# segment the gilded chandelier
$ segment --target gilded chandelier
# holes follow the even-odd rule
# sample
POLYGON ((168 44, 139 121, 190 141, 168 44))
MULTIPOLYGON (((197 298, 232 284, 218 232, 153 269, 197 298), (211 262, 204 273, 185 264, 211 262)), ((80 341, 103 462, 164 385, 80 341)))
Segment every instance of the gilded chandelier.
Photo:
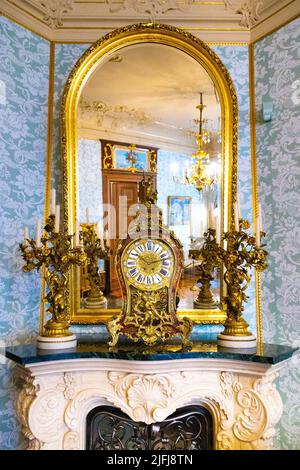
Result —
POLYGON ((197 147, 197 151, 191 156, 195 161, 190 168, 186 168, 184 176, 182 180, 178 181, 180 184, 191 185, 195 186, 198 191, 202 191, 206 187, 211 186, 215 181, 215 177, 211 177, 208 168, 210 161, 209 155, 203 148, 204 145, 210 142, 210 137, 208 131, 203 129, 204 120, 203 119, 203 111, 205 107, 203 103, 203 94, 201 91, 200 96, 200 104, 195 107, 199 110, 199 119, 195 119, 195 121, 199 126, 198 132, 191 133, 196 137, 197 147))

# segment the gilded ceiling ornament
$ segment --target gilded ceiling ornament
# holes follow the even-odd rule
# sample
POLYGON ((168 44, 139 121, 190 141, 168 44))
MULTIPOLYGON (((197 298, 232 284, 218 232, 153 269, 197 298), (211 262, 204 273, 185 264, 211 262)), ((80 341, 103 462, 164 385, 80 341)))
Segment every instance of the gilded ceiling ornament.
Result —
POLYGON ((74 0, 39 0, 38 2, 44 13, 43 19, 52 29, 56 29, 58 27, 63 25, 62 18, 63 14, 67 13, 73 9, 74 4, 74 0))

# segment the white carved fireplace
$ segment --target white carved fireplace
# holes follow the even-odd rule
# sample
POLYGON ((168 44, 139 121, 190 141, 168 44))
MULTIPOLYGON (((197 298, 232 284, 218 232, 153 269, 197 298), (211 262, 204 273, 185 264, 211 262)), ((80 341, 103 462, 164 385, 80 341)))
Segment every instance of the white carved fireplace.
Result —
POLYGON ((205 406, 213 418, 214 449, 272 449, 276 424, 282 415, 282 402, 273 382, 279 370, 287 361, 274 365, 249 361, 207 358, 200 358, 154 361, 143 361, 97 358, 77 359, 47 361, 22 366, 17 365, 21 380, 17 408, 17 412, 23 426, 23 431, 28 440, 28 449, 85 449, 86 437, 86 419, 89 412, 96 407, 106 405, 117 407, 129 416, 132 420, 149 424, 164 420, 176 410, 189 404, 205 406))

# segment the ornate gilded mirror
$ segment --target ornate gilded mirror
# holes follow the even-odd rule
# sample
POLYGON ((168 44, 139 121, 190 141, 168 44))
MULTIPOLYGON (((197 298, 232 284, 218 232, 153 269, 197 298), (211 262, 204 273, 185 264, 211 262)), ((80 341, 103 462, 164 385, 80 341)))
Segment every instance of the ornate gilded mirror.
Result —
POLYGON ((99 261, 82 268, 75 267, 70 278, 70 307, 71 323, 100 323, 106 321, 122 307, 122 299, 114 264, 115 251, 119 240, 127 236, 128 226, 135 215, 138 201, 138 186, 141 181, 150 179, 157 192, 159 206, 162 210, 164 222, 180 240, 184 251, 184 269, 178 293, 178 312, 200 323, 220 323, 226 319, 221 305, 225 289, 220 269, 211 285, 213 301, 205 303, 199 299, 199 269, 202 259, 196 256, 203 243, 203 236, 209 226, 215 226, 218 238, 228 227, 231 219, 233 196, 236 188, 237 158, 237 100, 233 85, 226 68, 210 48, 193 36, 170 26, 148 24, 131 26, 111 33, 92 45, 74 66, 66 84, 62 106, 62 150, 64 170, 64 228, 73 234, 79 224, 84 234, 82 242, 90 249, 91 236, 101 239, 98 248, 99 261))

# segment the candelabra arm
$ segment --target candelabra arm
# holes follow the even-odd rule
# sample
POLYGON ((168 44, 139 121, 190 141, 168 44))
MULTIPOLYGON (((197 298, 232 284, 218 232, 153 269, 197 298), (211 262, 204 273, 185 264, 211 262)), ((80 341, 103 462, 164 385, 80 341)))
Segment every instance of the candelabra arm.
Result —
POLYGON ((61 348, 69 346, 67 339, 64 346, 62 339, 73 335, 69 330, 69 318, 67 300, 68 278, 69 271, 72 265, 82 265, 86 259, 86 255, 80 247, 72 248, 72 243, 73 235, 67 235, 61 232, 55 232, 55 215, 50 215, 47 220, 44 229, 44 234, 38 247, 36 241, 29 239, 20 244, 20 250, 25 263, 22 269, 25 273, 35 270, 39 271, 43 265, 45 268, 45 280, 47 289, 43 300, 47 305, 47 311, 51 316, 44 327, 43 336, 47 341, 41 339, 40 347, 54 348, 54 344, 61 348))

